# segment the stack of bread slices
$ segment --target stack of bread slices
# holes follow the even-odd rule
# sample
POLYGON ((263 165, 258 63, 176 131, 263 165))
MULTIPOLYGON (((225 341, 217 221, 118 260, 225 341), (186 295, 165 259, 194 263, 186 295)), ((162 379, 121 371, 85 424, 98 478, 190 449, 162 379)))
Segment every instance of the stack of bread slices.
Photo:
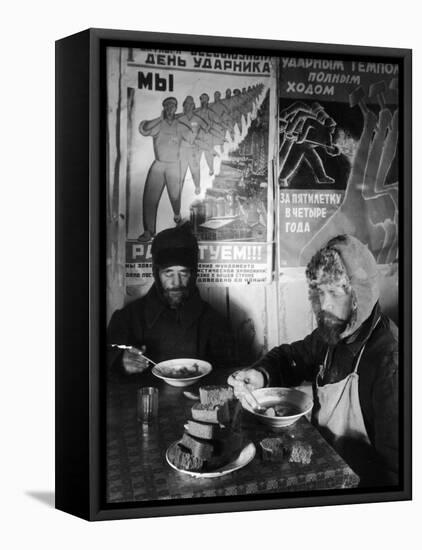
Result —
POLYGON ((206 386, 199 389, 200 401, 193 406, 191 410, 192 418, 187 420, 182 438, 171 450, 170 460, 178 469, 195 472, 204 472, 211 471, 227 464, 238 456, 242 447, 243 440, 240 428, 240 406, 238 401, 234 399, 233 390, 230 386, 206 386))

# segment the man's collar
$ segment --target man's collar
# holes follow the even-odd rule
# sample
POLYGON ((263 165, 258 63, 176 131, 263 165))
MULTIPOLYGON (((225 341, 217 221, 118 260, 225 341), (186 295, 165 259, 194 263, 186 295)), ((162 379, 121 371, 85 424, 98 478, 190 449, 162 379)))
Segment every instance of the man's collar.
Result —
POLYGON ((148 329, 153 326, 165 309, 165 303, 160 299, 155 283, 154 283, 146 295, 145 310, 145 318, 148 329))
POLYGON ((146 295, 146 304, 145 318, 148 328, 152 328, 162 314, 168 311, 174 311, 183 326, 188 327, 198 320, 205 306, 201 298, 198 290, 196 286, 193 288, 192 293, 182 307, 176 310, 170 310, 163 299, 160 297, 155 282, 146 295))
POLYGON ((354 355, 358 353, 362 347, 369 338, 374 330, 375 326, 379 319, 381 314, 380 306, 377 302, 368 318, 364 322, 354 333, 344 339, 342 342, 347 345, 347 347, 354 355))

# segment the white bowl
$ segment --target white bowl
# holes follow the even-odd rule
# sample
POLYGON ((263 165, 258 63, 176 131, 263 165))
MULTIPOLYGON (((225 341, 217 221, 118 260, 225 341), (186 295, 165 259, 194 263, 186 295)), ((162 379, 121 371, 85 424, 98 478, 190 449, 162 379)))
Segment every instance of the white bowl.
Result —
POLYGON ((181 358, 179 359, 174 359, 161 362, 154 366, 152 370, 153 375, 163 380, 169 385, 177 387, 185 387, 193 384, 198 380, 211 372, 212 368, 211 364, 203 360, 187 358, 181 358), (180 375, 180 371, 185 368, 191 368, 196 364, 198 367, 198 374, 190 375, 180 375))
POLYGON ((256 411, 248 404, 244 402, 243 407, 257 418, 261 422, 267 425, 275 428, 288 426, 294 423, 301 417, 311 411, 313 406, 313 400, 309 395, 299 390, 292 388, 264 388, 255 390, 252 392, 260 406, 266 408, 279 405, 284 405, 288 408, 297 410, 294 414, 289 414, 285 416, 268 416, 256 411))

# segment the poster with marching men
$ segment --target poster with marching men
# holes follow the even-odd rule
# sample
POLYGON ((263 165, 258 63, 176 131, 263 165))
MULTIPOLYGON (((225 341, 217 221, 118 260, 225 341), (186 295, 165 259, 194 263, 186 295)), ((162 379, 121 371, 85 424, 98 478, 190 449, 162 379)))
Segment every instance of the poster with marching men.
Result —
POLYGON ((269 57, 223 53, 153 50, 109 47, 107 51, 108 131, 109 146, 108 179, 110 220, 125 224, 126 242, 126 264, 124 284, 128 287, 151 284, 151 241, 162 229, 188 224, 198 240, 200 253, 198 283, 225 285, 264 283, 271 281, 272 268, 273 212, 273 159, 276 154, 274 138, 277 134, 277 103, 275 62, 269 57))
POLYGON ((397 64, 351 60, 281 57, 279 63, 278 97, 279 102, 278 220, 279 266, 281 270, 285 267, 304 266, 316 251, 332 237, 342 233, 354 234, 371 249, 380 265, 397 263, 398 249, 398 196, 399 192, 398 165, 399 122, 398 99, 399 68, 397 64))

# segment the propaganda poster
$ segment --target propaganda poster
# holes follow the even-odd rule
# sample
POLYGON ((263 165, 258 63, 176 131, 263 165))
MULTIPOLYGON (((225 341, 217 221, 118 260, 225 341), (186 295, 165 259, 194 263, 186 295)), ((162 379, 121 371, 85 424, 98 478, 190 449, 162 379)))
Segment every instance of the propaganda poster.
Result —
POLYGON ((279 158, 278 173, 279 195, 279 268, 305 265, 312 255, 332 237, 344 233, 353 234, 370 247, 380 265, 397 261, 398 225, 398 162, 397 158, 399 121, 398 102, 398 66, 393 64, 329 59, 314 59, 281 57, 279 68, 279 158))
POLYGON ((152 281, 150 245, 155 234, 166 228, 189 224, 199 243, 200 257, 198 283, 225 285, 270 282, 272 267, 272 158, 274 153, 272 136, 276 135, 276 110, 275 71, 271 58, 241 54, 109 48, 108 85, 110 97, 118 89, 116 120, 110 130, 119 134, 121 157, 125 155, 125 166, 116 177, 124 188, 124 212, 121 207, 118 214, 126 219, 126 260, 125 281, 126 287, 148 284, 152 281))

